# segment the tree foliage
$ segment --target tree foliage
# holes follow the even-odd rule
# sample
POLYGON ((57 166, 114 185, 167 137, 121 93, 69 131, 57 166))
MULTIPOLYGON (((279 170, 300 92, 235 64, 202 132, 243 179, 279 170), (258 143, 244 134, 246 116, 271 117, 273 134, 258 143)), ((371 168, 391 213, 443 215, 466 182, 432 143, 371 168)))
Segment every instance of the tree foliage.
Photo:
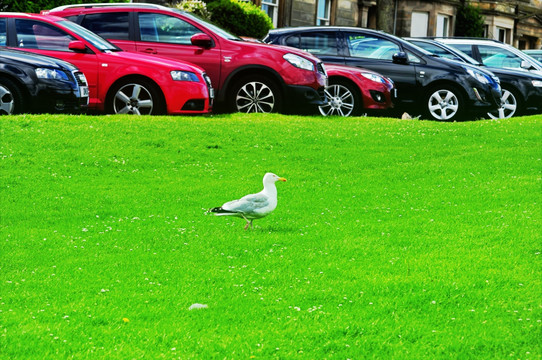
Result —
POLYGON ((483 37, 484 33, 484 17, 480 14, 480 9, 474 6, 467 2, 463 2, 461 7, 459 7, 456 19, 455 36, 476 37, 483 37))
POLYGON ((264 37, 269 30, 273 28, 272 22, 268 15, 261 9, 257 6, 250 2, 235 0, 217 0, 208 3, 207 8, 211 13, 211 18, 212 22, 236 35, 252 37, 260 39, 264 37))

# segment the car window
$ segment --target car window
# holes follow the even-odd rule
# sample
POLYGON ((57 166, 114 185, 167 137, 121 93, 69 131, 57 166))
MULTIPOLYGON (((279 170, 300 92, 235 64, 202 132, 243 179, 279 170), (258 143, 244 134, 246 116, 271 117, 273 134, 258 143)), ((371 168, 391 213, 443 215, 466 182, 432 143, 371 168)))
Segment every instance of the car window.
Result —
POLYGON ((392 60, 394 54, 400 52, 400 49, 398 45, 391 41, 371 35, 362 35, 353 33, 346 35, 347 44, 350 52, 350 56, 385 60, 392 60))
POLYGON ((455 48, 459 50, 472 57, 473 55, 472 46, 469 44, 449 44, 451 45, 455 48))
POLYGON ((129 39, 129 12, 107 12, 109 13, 90 14, 86 15, 81 23, 82 26, 106 39, 127 40, 129 39))
POLYGON ((0 46, 6 46, 6 41, 7 37, 6 30, 6 22, 7 22, 5 18, 0 18, 0 46))
POLYGON ((48 50, 63 51, 69 51, 69 43, 75 39, 73 36, 54 26, 43 22, 33 20, 19 19, 15 19, 15 23, 17 36, 17 41, 18 47, 22 48, 48 50))
POLYGON ((420 42, 413 41, 414 44, 432 53, 441 57, 449 59, 455 59, 456 57, 451 53, 446 50, 443 49, 436 45, 430 43, 420 42))
POLYGON ((416 64, 422 63, 422 60, 417 56, 412 53, 413 52, 407 51, 406 54, 407 52, 408 59, 410 63, 418 63, 416 64))
POLYGON ((482 61, 486 66, 504 68, 516 68, 521 69, 521 65, 522 59, 512 52, 506 49, 483 45, 478 45, 478 47, 482 61))
POLYGON ((141 41, 170 43, 186 45, 191 45, 191 38, 194 34, 201 33, 199 29, 187 22, 179 18, 163 14, 147 13, 139 13, 139 24, 141 41))
POLYGON ((292 46, 298 48, 316 55, 338 55, 337 41, 335 33, 331 32, 317 32, 313 33, 305 33, 293 36, 285 40, 288 46, 292 46))

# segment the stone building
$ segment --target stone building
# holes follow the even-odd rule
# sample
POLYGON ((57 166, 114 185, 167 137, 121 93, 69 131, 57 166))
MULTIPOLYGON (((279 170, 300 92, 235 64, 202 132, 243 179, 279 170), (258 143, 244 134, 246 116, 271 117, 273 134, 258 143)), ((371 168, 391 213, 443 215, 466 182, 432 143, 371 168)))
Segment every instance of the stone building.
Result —
MULTIPOLYGON (((276 27, 323 25, 354 26, 376 28, 377 0, 252 0, 270 15, 276 27)), ((511 44, 521 49, 542 48, 542 0, 524 0, 522 1, 470 1, 473 6, 479 7, 485 20, 485 36, 511 44)), ((393 34, 400 36, 454 36, 455 16, 461 3, 459 0, 428 1, 421 0, 395 0, 393 19, 393 34)))

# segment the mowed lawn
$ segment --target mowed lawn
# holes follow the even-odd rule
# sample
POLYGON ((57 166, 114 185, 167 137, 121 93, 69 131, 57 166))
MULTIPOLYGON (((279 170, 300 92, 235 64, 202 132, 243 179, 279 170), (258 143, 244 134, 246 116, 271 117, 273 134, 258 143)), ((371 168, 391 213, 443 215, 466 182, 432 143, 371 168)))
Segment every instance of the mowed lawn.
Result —
POLYGON ((207 117, 160 117, 25 115, 0 117, 0 359, 509 359, 541 359, 542 320, 541 231, 542 115, 505 120, 453 123, 377 118, 335 118, 237 114, 207 117), (273 214, 254 222, 253 230, 243 231, 244 219, 206 215, 207 209, 262 189, 262 176, 271 171, 289 180, 278 183, 279 205, 273 214), (205 304, 207 308, 188 310, 192 304, 205 304))

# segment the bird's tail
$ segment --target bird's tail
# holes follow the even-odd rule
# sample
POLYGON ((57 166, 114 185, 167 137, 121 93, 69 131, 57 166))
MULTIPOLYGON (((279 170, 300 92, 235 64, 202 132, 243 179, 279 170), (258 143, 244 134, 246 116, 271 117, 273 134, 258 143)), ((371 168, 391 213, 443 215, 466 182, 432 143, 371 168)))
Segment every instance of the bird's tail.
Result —
POLYGON ((207 212, 214 213, 215 216, 228 215, 234 215, 238 213, 226 210, 221 207, 215 207, 208 210, 210 211, 207 212))

